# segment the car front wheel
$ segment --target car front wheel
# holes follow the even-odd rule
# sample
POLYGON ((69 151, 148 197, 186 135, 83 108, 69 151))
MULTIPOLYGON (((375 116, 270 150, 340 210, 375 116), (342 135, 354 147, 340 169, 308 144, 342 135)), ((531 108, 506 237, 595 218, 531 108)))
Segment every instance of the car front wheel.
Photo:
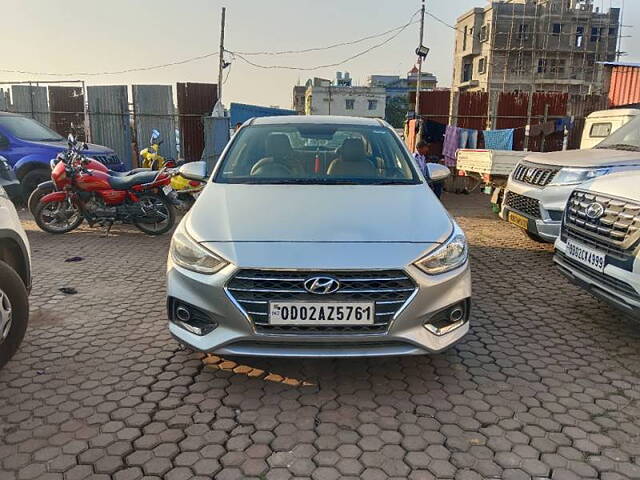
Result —
POLYGON ((25 286, 19 275, 8 265, 0 260, 0 369, 4 366, 16 352, 24 337, 27 327, 29 313, 28 294, 25 286))

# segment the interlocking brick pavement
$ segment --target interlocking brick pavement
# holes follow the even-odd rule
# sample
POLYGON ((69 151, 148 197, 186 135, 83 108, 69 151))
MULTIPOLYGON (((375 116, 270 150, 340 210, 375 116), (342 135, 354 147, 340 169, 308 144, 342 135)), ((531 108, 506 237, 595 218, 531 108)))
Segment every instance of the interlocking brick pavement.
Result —
POLYGON ((488 210, 486 196, 447 197, 447 202, 469 236, 473 264, 474 310, 470 335, 453 349, 435 356, 356 360, 291 360, 206 357, 180 348, 167 333, 164 308, 164 272, 169 236, 150 238, 127 228, 114 229, 112 237, 103 238, 100 231, 85 229, 59 237, 43 234, 24 216, 33 248, 34 276, 31 325, 21 350, 0 374, 0 479, 74 480, 83 478, 125 480, 150 479, 359 479, 598 478, 604 480, 640 478, 640 325, 567 283, 552 267, 550 247, 533 243, 515 228, 498 220, 488 210), (65 285, 78 289, 77 295, 64 295, 57 290, 65 285), (64 263, 71 256, 85 257, 80 263, 64 263))

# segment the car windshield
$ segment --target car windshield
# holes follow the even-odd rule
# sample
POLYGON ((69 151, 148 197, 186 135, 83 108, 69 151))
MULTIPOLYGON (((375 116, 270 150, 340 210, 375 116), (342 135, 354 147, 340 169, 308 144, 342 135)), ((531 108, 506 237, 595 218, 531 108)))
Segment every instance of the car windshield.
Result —
POLYGON ((395 135, 387 127, 379 126, 292 123, 284 125, 255 125, 242 128, 227 152, 214 181, 221 183, 269 184, 413 184, 421 182, 413 167, 411 158, 395 135))
POLYGON ((0 127, 4 128, 12 135, 20 139, 28 141, 56 141, 65 140, 59 134, 33 119, 25 117, 15 116, 0 116, 0 127))
POLYGON ((595 147, 599 149, 611 149, 635 151, 640 151, 640 115, 619 129, 614 132, 595 147))

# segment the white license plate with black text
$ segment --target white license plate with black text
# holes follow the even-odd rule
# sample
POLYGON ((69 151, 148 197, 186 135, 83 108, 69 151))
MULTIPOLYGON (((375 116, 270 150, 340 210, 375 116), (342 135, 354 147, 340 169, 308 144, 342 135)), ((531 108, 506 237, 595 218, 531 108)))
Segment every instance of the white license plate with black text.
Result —
POLYGON ((605 254, 583 244, 575 242, 571 240, 567 240, 565 253, 567 257, 591 268, 599 272, 603 272, 606 264, 606 256, 605 254))
POLYGON ((370 302, 270 302, 269 307, 269 324, 274 325, 369 325, 374 323, 375 315, 374 303, 370 302))

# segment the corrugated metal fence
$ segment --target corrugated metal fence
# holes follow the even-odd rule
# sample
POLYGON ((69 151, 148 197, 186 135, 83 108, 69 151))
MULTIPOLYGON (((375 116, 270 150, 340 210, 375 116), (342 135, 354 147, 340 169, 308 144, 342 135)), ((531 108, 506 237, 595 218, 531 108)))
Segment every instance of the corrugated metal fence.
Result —
POLYGON ((81 139, 112 148, 127 166, 136 166, 139 151, 147 146, 153 129, 160 130, 162 137, 161 153, 168 158, 182 157, 189 161, 200 160, 204 146, 204 133, 202 119, 212 111, 217 99, 217 88, 216 84, 190 83, 181 83, 177 85, 178 110, 174 104, 173 87, 168 85, 135 85, 131 87, 132 103, 129 97, 129 87, 124 85, 108 86, 91 86, 86 88, 86 101, 82 86, 42 85, 45 81, 34 84, 13 85, 0 89, 0 111, 10 111, 34 118, 64 136, 70 132, 72 124, 81 139), (178 147, 178 132, 180 136, 180 151, 178 147))

